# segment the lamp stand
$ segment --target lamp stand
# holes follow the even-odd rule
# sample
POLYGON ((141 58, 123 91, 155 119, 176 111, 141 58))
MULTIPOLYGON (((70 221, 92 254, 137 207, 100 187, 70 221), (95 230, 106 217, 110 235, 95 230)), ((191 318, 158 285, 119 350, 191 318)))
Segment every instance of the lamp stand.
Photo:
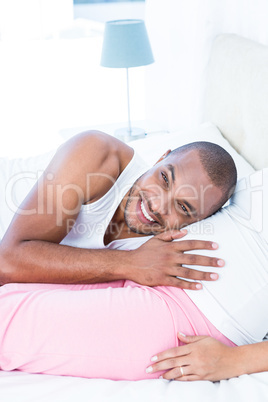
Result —
POLYGON ((129 86, 129 77, 128 68, 126 68, 127 87, 127 96, 128 112, 128 130, 130 136, 131 134, 131 128, 130 111, 130 107, 129 86))
POLYGON ((145 132, 144 130, 140 128, 136 128, 131 126, 130 111, 130 107, 129 86, 129 77, 128 68, 126 68, 127 86, 127 95, 128 115, 128 127, 126 128, 122 128, 115 131, 115 136, 120 139, 124 141, 129 141, 144 137, 145 136, 145 132))

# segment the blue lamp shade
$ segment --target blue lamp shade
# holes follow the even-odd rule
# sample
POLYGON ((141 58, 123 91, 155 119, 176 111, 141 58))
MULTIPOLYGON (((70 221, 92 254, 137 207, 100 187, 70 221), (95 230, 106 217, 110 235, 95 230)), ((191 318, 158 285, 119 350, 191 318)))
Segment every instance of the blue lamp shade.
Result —
POLYGON ((145 25, 143 20, 124 20, 110 21, 106 22, 104 36, 101 60, 101 65, 105 67, 116 68, 125 68, 142 66, 150 64, 154 62, 154 60, 147 32, 145 25))

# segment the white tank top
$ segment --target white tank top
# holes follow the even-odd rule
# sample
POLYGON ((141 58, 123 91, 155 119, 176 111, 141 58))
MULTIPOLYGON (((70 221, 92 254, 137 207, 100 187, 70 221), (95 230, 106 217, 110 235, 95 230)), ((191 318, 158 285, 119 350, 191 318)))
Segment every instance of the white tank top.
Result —
POLYGON ((135 152, 132 159, 106 194, 95 202, 81 206, 81 208, 77 218, 73 225, 71 230, 61 242, 61 244, 75 247, 96 249, 105 248, 104 241, 104 236, 107 228, 118 206, 125 195, 129 190, 135 181, 149 168, 146 162, 135 152))

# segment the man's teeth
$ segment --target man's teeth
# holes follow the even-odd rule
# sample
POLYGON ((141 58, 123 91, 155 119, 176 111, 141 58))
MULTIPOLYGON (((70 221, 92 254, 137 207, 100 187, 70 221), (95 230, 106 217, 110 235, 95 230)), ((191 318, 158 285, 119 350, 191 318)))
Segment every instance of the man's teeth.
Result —
POLYGON ((144 206, 143 201, 141 201, 141 208, 142 212, 146 219, 152 222, 155 222, 155 220, 151 218, 151 217, 147 212, 144 206))

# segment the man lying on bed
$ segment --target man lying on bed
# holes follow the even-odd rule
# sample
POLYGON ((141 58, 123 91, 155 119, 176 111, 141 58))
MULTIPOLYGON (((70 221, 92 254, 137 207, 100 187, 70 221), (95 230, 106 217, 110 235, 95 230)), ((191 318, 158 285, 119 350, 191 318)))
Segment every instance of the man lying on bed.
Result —
MULTIPOLYGON (((268 250, 268 215, 266 206, 268 202, 268 168, 240 181, 230 204, 205 220, 188 226, 189 238, 199 241, 216 241, 221 245, 220 252, 227 262, 217 282, 203 282, 203 290, 198 292, 167 286, 147 287, 128 280, 119 280, 108 283, 77 285, 43 284, 8 284, 0 287, 0 369, 5 370, 17 369, 27 372, 79 376, 91 378, 108 378, 116 380, 133 380, 163 377, 186 380, 229 378, 241 374, 268 370, 267 360, 268 342, 260 342, 267 332, 268 250), (178 343, 177 331, 190 335, 208 335, 214 338, 204 337, 191 339, 180 335, 178 343), (181 342, 189 344, 180 347, 181 342)), ((115 239, 109 246, 118 252, 122 249, 132 249, 150 243, 150 236, 115 239)), ((211 256, 220 251, 204 250, 200 254, 207 253, 211 256)), ((184 240, 178 240, 173 242, 179 249, 184 240)))
POLYGON ((2 241, 0 251, 0 283, 21 282, 65 283, 94 283, 126 279, 148 286, 166 285, 189 289, 199 289, 203 286, 195 280, 211 281, 218 278, 218 274, 189 269, 182 266, 186 264, 219 267, 225 265, 221 259, 196 255, 192 256, 183 253, 189 250, 217 248, 213 242, 183 241, 174 245, 171 240, 182 237, 185 233, 176 230, 215 213, 227 200, 234 190, 236 179, 236 170, 233 160, 225 150, 215 144, 207 143, 194 143, 190 146, 180 148, 175 152, 167 152, 154 167, 148 170, 147 164, 134 153, 132 148, 116 139, 99 132, 88 132, 74 137, 61 147, 36 185, 19 209, 2 241), (122 238, 142 236, 152 234, 158 235, 136 250, 130 252, 111 250, 106 246, 114 240, 122 238), (183 280, 191 278, 194 282, 183 280))

